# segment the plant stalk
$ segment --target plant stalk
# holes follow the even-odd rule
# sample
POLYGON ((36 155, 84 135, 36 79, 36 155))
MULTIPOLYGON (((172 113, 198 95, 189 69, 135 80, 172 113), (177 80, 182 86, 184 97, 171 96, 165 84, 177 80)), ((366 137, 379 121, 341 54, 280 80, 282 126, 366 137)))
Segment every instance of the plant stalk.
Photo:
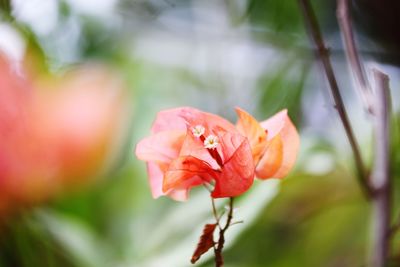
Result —
POLYGON ((299 2, 305 21, 309 33, 317 49, 316 53, 321 63, 330 87, 331 94, 334 102, 334 106, 337 110, 351 147, 353 152, 357 173, 357 177, 362 191, 368 200, 371 196, 371 190, 368 179, 368 176, 356 139, 341 96, 336 78, 330 60, 328 48, 325 45, 317 19, 309 0, 299 0, 299 2))
POLYGON ((337 0, 337 17, 340 28, 345 49, 345 51, 348 63, 353 75, 356 85, 355 87, 363 103, 365 109, 368 114, 373 114, 373 97, 371 87, 366 74, 365 69, 360 59, 358 51, 356 47, 349 8, 349 0, 337 0))
POLYGON ((228 229, 231 224, 233 216, 233 210, 234 198, 230 197, 229 207, 229 211, 227 216, 227 220, 225 226, 222 228, 220 228, 218 242, 216 243, 216 247, 214 247, 215 261, 215 267, 222 267, 224 264, 222 252, 225 242, 225 233, 228 229))
POLYGON ((372 200, 372 227, 371 231, 372 243, 370 253, 371 257, 369 266, 374 267, 382 267, 386 266, 387 261, 389 254, 391 225, 391 193, 390 186, 389 163, 390 146, 389 142, 390 138, 390 103, 389 80, 387 75, 377 70, 374 70, 375 88, 376 99, 374 109, 375 114, 374 119, 375 143, 374 156, 374 166, 371 175, 371 184, 374 188, 374 192, 372 200))

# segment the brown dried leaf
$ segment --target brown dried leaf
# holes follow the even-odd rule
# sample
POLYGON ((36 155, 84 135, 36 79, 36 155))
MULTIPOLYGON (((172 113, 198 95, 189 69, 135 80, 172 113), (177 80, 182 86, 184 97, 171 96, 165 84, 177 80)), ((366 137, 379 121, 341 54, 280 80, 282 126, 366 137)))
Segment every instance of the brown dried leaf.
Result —
POLYGON ((191 259, 191 263, 193 264, 197 262, 203 254, 207 252, 209 249, 213 247, 215 243, 213 238, 213 234, 217 224, 206 224, 203 229, 203 232, 198 243, 195 251, 191 259))

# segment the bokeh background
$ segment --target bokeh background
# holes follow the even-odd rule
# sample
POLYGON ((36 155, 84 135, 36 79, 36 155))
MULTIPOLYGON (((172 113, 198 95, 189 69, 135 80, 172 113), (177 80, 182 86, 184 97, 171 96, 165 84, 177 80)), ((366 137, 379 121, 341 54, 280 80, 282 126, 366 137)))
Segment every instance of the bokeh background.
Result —
MULTIPOLYGON (((45 183, 49 185, 56 184, 62 189, 44 189, 38 192, 47 196, 23 199, 32 187, 21 184, 15 188, 24 188, 19 200, 3 198, 2 206, 10 206, 2 216, 0 230, 0 266, 153 267, 188 267, 203 225, 212 221, 210 200, 205 189, 192 190, 190 201, 181 203, 165 198, 151 199, 144 163, 137 160, 133 153, 136 142, 147 135, 157 112, 163 109, 180 106, 191 106, 235 120, 234 106, 240 106, 262 121, 285 107, 301 134, 301 149, 295 169, 285 180, 256 181, 252 189, 238 199, 235 217, 245 222, 234 226, 228 231, 225 255, 226 267, 286 267, 295 266, 320 267, 364 266, 369 240, 369 205, 363 198, 355 179, 352 155, 328 91, 320 66, 316 63, 297 2, 276 0, 219 1, 203 0, 0 0, 0 51, 9 60, 18 79, 32 80, 36 91, 48 90, 43 84, 52 84, 53 91, 62 91, 71 71, 79 69, 79 77, 92 78, 94 82, 73 85, 77 91, 88 86, 103 88, 110 80, 117 79, 119 99, 105 115, 114 123, 100 129, 107 132, 107 150, 100 150, 103 156, 83 158, 70 166, 83 170, 88 166, 95 166, 97 171, 69 173, 66 167, 45 183), (58 183, 59 177, 80 182, 58 183)), ((391 76, 393 121, 392 168, 394 203, 398 200, 400 173, 399 101, 400 97, 399 1, 353 1, 357 41, 367 67, 378 67, 391 76)), ((352 79, 346 64, 335 15, 335 1, 312 1, 329 47, 336 74, 365 160, 371 162, 372 135, 371 126, 353 89, 352 79)), ((83 99, 81 105, 70 105, 71 120, 80 121, 88 105, 96 111, 102 110, 97 94, 83 99)), ((392 266, 400 266, 400 236, 394 236, 392 266)), ((207 253, 196 266, 213 266, 212 253, 207 253)), ((1 182, 14 178, 0 173, 1 182)), ((46 112, 52 114, 59 104, 54 104, 46 112)), ((225 204, 223 199, 216 202, 221 210, 225 204)), ((92 125, 90 116, 82 124, 92 125)), ((92 128, 86 127, 82 132, 91 133, 92 128)), ((23 122, 14 119, 15 128, 23 122)), ((0 103, 7 103, 4 92, 0 103)), ((28 177, 20 183, 30 183, 28 177)), ((396 204, 393 212, 399 213, 396 204)), ((58 136, 60 144, 64 135, 58 136)), ((70 127, 81 127, 72 123, 70 127)), ((86 141, 92 140, 90 133, 86 141)))

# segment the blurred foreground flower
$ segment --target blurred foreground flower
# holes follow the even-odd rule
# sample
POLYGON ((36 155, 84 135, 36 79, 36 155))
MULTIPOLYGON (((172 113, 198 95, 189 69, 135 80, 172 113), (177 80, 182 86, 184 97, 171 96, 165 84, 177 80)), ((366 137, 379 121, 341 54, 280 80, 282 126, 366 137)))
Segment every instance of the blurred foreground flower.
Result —
POLYGON ((69 73, 60 79, 44 80, 23 79, 15 75, 7 61, 0 56, 0 215, 16 210, 16 208, 36 204, 70 188, 87 183, 105 170, 120 143, 126 121, 127 104, 123 99, 120 83, 104 69, 94 66, 82 68, 69 73))
POLYGON ((236 126, 221 117, 192 108, 184 107, 160 112, 157 117, 151 129, 152 135, 137 143, 136 154, 139 159, 147 161, 147 165, 153 197, 157 198, 162 195, 167 195, 176 200, 183 200, 187 199, 189 191, 193 186, 215 184, 211 196, 214 198, 233 197, 246 192, 252 184, 255 174, 258 178, 265 179, 274 177, 279 178, 285 177, 294 164, 297 155, 299 144, 299 139, 297 131, 287 115, 287 110, 281 111, 268 120, 259 123, 249 114, 241 109, 236 109, 239 119, 236 126))

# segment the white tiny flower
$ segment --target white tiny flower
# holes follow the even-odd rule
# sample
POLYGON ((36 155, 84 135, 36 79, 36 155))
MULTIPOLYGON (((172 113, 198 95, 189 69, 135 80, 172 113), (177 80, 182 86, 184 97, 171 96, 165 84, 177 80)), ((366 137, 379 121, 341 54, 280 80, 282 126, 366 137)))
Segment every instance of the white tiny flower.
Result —
POLYGON ((198 125, 192 128, 192 132, 195 137, 199 137, 203 135, 205 131, 205 129, 202 125, 198 125))
POLYGON ((218 137, 214 135, 210 135, 204 140, 204 144, 205 148, 209 149, 213 149, 217 147, 219 143, 218 137))

